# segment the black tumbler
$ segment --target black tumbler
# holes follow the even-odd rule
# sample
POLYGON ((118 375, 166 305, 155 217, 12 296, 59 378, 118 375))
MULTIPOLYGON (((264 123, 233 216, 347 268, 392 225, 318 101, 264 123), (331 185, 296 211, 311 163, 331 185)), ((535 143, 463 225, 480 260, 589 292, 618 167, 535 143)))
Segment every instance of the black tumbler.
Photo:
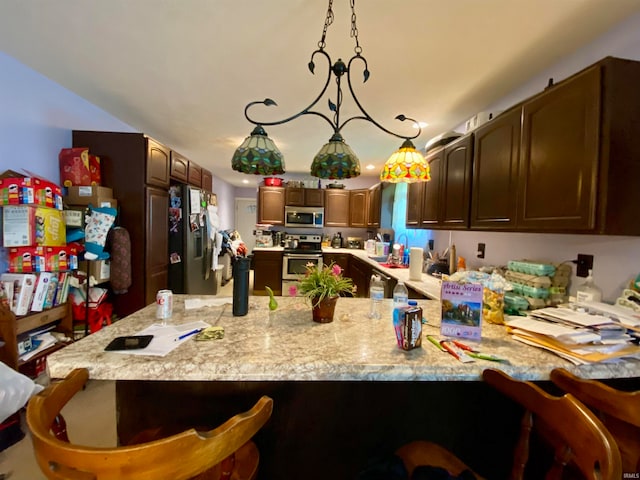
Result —
POLYGON ((233 267, 233 316, 242 316, 247 315, 248 311, 249 281, 249 272, 252 258, 236 256, 233 267))

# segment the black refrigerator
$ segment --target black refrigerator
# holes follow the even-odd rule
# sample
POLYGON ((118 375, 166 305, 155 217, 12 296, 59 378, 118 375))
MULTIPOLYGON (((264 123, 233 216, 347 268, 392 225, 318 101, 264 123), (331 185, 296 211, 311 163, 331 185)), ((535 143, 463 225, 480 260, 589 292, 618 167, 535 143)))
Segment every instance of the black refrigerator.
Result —
POLYGON ((210 195, 202 190, 185 184, 175 184, 170 187, 169 192, 170 197, 169 214, 169 288, 176 294, 207 294, 212 295, 216 293, 215 275, 211 268, 214 251, 214 240, 210 239, 211 226, 208 218, 207 207, 210 203, 210 195))

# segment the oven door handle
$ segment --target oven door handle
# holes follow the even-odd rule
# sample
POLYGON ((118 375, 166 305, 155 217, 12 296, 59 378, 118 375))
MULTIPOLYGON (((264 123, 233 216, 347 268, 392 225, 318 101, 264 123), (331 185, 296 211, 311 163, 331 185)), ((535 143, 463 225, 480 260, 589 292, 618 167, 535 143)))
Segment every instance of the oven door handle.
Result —
POLYGON ((299 253, 301 254, 295 253, 285 253, 284 255, 285 257, 296 258, 321 258, 323 254, 305 254, 299 253))

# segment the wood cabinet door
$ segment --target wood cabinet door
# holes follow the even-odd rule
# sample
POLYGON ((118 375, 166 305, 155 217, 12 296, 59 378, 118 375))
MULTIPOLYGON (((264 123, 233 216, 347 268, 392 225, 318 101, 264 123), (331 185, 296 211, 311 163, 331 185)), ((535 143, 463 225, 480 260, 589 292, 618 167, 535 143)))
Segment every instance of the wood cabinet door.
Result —
POLYGON ((367 209, 368 203, 368 189, 360 189, 356 190, 351 190, 349 199, 350 203, 350 227, 357 227, 366 228, 368 224, 368 213, 367 209))
POLYGON ((368 213, 367 218, 367 227, 379 228, 381 219, 381 208, 382 204, 381 200, 382 194, 382 187, 381 183, 379 183, 371 187, 370 187, 368 195, 368 204, 367 209, 368 213))
POLYGON ((370 265, 356 257, 352 257, 350 261, 349 270, 349 274, 356 288, 355 297, 369 297, 369 286, 372 269, 370 265))
POLYGON ((170 150, 157 142, 147 137, 146 179, 146 184, 164 187, 168 187, 170 182, 170 150))
POLYGON ((323 262, 326 266, 331 265, 332 262, 338 265, 342 268, 344 276, 349 277, 350 254, 342 253, 323 253, 323 262))
POLYGON ((189 161, 185 158, 176 152, 171 151, 170 156, 170 177, 175 180, 185 183, 188 181, 188 167, 189 161))
POLYGON ((473 228, 488 229, 514 229, 516 221, 516 216, 520 138, 521 130, 521 108, 516 108, 499 116, 474 131, 473 174, 471 212, 470 226, 473 228))
POLYGON ((202 168, 202 184, 201 186, 203 190, 210 193, 212 192, 213 182, 213 177, 212 172, 206 169, 202 168))
POLYGON ((306 188, 304 191, 304 206, 315 206, 320 207, 324 206, 324 192, 322 189, 310 188, 306 188))
POLYGON ((167 191, 159 188, 151 187, 145 187, 146 209, 145 261, 145 304, 153 303, 158 290, 168 288, 168 233, 169 229, 168 220, 169 196, 167 191))
POLYGON ((285 187, 285 205, 290 206, 304 206, 305 204, 304 188, 296 187, 285 187))
POLYGON ((601 66, 595 66, 523 104, 523 124, 518 195, 517 229, 541 231, 582 231, 595 229, 595 219, 600 136, 601 94, 601 66))
POLYGON ((189 160, 188 177, 188 183, 196 187, 201 188, 202 186, 202 168, 197 164, 189 160))
POLYGON ((281 187, 271 187, 266 186, 262 187, 259 187, 258 202, 258 216, 257 223, 262 223, 276 225, 284 225, 285 221, 284 217, 285 195, 285 188, 281 187))
POLYGON ((444 159, 440 189, 441 189, 439 202, 440 206, 440 219, 439 224, 447 229, 466 229, 469 224, 469 218, 471 194, 471 187, 473 139, 473 134, 469 134, 445 146, 444 153, 444 159))
POLYGON ((430 166, 430 172, 431 180, 427 182, 419 182, 422 186, 422 194, 420 198, 421 203, 420 208, 420 220, 419 225, 423 228, 432 228, 438 226, 440 215, 440 209, 439 205, 441 196, 441 183, 444 155, 444 149, 439 149, 427 155, 426 159, 430 166))
POLYGON ((419 227, 420 225, 422 204, 422 198, 425 182, 417 182, 408 184, 407 189, 407 198, 406 223, 407 227, 419 227))
POLYGON ((282 295, 282 267, 283 257, 282 252, 258 251, 253 251, 253 258, 254 279, 253 292, 254 295, 267 295, 265 286, 268 286, 273 290, 275 295, 282 295))
POLYGON ((348 227, 350 220, 350 195, 348 190, 338 189, 325 189, 325 220, 324 225, 328 227, 348 227))

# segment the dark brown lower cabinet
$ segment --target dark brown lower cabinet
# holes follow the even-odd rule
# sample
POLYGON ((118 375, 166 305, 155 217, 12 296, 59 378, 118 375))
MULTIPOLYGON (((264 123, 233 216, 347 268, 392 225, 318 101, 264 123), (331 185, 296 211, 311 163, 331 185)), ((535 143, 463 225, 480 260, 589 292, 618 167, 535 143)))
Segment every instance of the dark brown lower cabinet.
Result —
POLYGON ((282 295, 282 268, 283 256, 282 252, 264 251, 253 251, 253 264, 254 276, 253 295, 267 295, 266 286, 270 287, 273 291, 275 295, 282 295))

